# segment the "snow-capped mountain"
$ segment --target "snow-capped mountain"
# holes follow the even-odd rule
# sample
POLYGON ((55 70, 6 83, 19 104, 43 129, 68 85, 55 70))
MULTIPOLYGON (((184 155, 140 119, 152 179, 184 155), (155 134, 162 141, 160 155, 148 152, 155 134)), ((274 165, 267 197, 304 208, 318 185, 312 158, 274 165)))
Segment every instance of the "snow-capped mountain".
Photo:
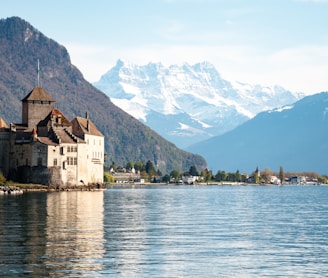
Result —
POLYGON ((117 64, 100 78, 100 80, 93 85, 108 95, 114 104, 118 106, 131 115, 144 123, 168 140, 183 148, 195 143, 224 133, 231 130, 242 123, 252 118, 260 112, 293 103, 299 99, 300 95, 286 90, 278 86, 268 87, 224 80, 212 64, 204 62, 193 65, 185 64, 166 67, 160 63, 151 63, 141 66, 128 63, 118 60, 117 64))

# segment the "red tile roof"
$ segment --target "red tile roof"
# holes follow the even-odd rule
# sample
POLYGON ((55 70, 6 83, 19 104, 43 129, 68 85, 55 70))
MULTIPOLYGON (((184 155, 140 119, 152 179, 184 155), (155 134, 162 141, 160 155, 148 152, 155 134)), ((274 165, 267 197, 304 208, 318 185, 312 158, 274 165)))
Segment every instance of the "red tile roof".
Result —
POLYGON ((38 126, 51 126, 52 124, 55 126, 65 126, 67 127, 72 125, 72 124, 59 109, 53 109, 48 115, 46 118, 39 122, 38 126), (52 119, 57 119, 59 118, 61 119, 60 122, 55 120, 53 123, 52 119))
POLYGON ((81 136, 85 134, 96 135, 94 136, 99 136, 103 137, 103 135, 91 121, 92 120, 80 117, 77 117, 72 120, 73 128, 73 133, 77 135, 77 136, 81 136), (87 126, 89 126, 89 129, 87 129, 87 126))
POLYGON ((38 137, 37 140, 38 141, 41 143, 45 144, 46 145, 51 145, 55 146, 60 145, 56 143, 51 140, 50 138, 46 137, 38 137))

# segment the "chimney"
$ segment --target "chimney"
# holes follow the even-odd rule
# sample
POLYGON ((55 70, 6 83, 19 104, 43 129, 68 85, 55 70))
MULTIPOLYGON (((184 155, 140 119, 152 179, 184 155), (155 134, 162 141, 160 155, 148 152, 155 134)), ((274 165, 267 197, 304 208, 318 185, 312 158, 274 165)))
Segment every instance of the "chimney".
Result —
POLYGON ((89 133, 90 131, 89 117, 88 112, 86 112, 87 125, 86 128, 89 133))

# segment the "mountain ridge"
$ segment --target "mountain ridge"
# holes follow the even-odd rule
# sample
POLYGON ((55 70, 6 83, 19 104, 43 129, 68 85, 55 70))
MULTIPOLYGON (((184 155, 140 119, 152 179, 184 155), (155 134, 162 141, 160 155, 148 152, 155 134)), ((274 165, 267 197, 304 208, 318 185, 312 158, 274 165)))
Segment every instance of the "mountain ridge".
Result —
POLYGON ((101 76, 100 80, 92 84, 108 95, 114 103, 120 106, 124 110, 147 125, 167 139, 184 148, 190 145, 224 133, 254 117, 257 113, 294 102, 301 98, 301 94, 288 91, 279 86, 268 86, 254 85, 238 82, 231 82, 224 79, 212 64, 206 61, 191 65, 187 64, 165 66, 160 63, 150 63, 141 66, 120 60, 118 60, 115 66, 101 76))
POLYGON ((215 170, 219 169, 223 170, 234 171, 238 170, 249 173, 257 167, 261 169, 268 168, 272 170, 278 171, 281 165, 286 170, 294 172, 313 171, 323 174, 328 174, 328 165, 325 158, 328 154, 328 92, 322 92, 317 94, 305 97, 291 105, 259 113, 257 116, 223 135, 214 137, 199 144, 196 144, 187 149, 203 155, 211 168, 215 170))

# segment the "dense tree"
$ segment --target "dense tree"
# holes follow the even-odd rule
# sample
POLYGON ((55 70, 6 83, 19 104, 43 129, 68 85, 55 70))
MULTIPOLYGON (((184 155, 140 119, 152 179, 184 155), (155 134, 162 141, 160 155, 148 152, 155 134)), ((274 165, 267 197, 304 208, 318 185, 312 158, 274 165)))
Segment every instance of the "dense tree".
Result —
POLYGON ((134 166, 135 170, 141 171, 145 171, 145 166, 143 162, 139 161, 135 163, 134 166))
POLYGON ((156 177, 156 170, 153 164, 150 160, 148 160, 145 166, 145 170, 148 175, 149 180, 151 180, 155 175, 156 177))
POLYGON ((326 184, 328 181, 327 177, 322 176, 318 176, 318 182, 321 183, 326 184))
POLYGON ((149 176, 147 172, 145 171, 140 171, 140 178, 143 179, 148 180, 149 178, 149 176))
POLYGON ((222 181, 226 181, 227 177, 227 175, 225 171, 223 171, 219 170, 215 176, 215 180, 220 182, 222 181))
POLYGON ((126 169, 130 169, 134 168, 134 163, 131 161, 129 161, 126 165, 125 169, 126 167, 126 169))
POLYGON ((266 170, 262 171, 261 176, 265 182, 267 182, 273 174, 273 173, 269 168, 265 168, 265 169, 266 170))
POLYGON ((256 184, 260 183, 260 176, 256 174, 254 175, 253 176, 253 182, 256 184))
POLYGON ((224 180, 229 181, 235 180, 234 179, 234 174, 230 172, 227 172, 226 175, 226 179, 224 180))
POLYGON ((194 165, 190 167, 189 172, 191 176, 199 176, 199 172, 197 170, 196 166, 194 165))
POLYGON ((203 178, 205 182, 207 182, 212 180, 212 175, 213 177, 212 171, 207 169, 206 167, 201 173, 201 175, 203 178))
POLYGON ((241 182, 242 178, 240 173, 238 169, 235 174, 235 181, 237 182, 241 182))
POLYGON ((281 165, 280 167, 279 174, 279 178, 282 185, 284 183, 285 177, 284 169, 281 165))
POLYGON ((170 180, 170 176, 167 174, 163 176, 162 181, 168 183, 170 180))
POLYGON ((177 170, 172 170, 170 173, 170 177, 176 180, 178 180, 180 177, 180 172, 177 170))

